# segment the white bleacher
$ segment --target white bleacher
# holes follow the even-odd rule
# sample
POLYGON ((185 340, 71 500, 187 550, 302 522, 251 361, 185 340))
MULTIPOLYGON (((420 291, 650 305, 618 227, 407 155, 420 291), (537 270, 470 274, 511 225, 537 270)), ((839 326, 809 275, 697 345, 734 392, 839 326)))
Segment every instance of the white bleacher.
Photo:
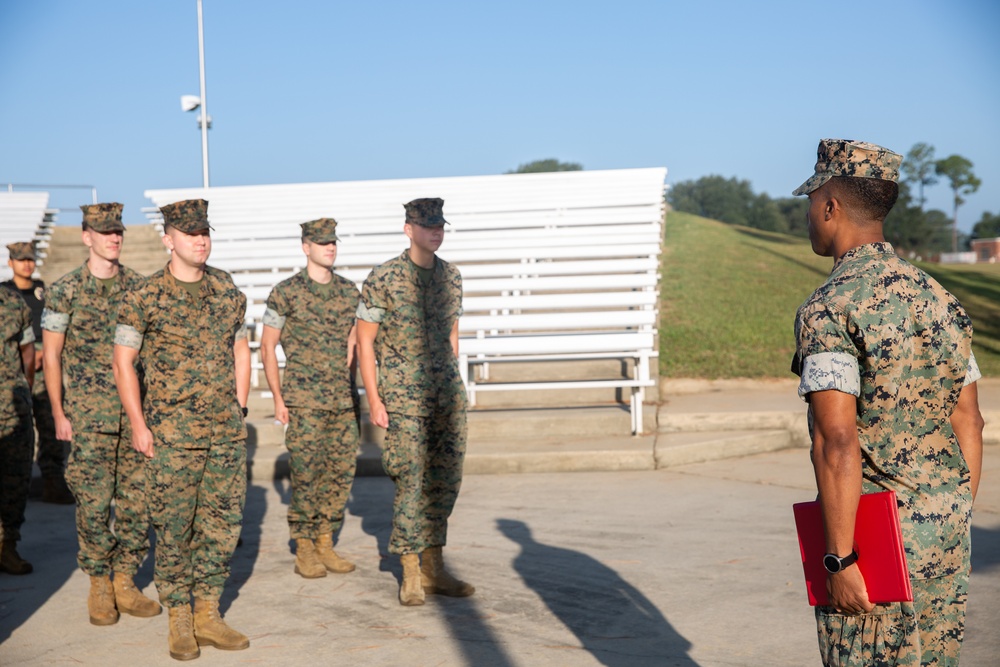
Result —
MULTIPOLYGON (((182 199, 207 198, 213 242, 210 264, 229 271, 248 298, 248 324, 257 330, 271 287, 304 267, 298 223, 321 217, 338 219, 337 272, 361 286, 371 268, 399 254, 409 244, 403 232, 404 202, 420 197, 440 197, 445 200, 446 234, 439 255, 462 270, 465 314, 459 321, 461 368, 473 405, 478 392, 601 387, 630 389, 633 432, 641 432, 644 388, 655 385, 656 334, 658 319, 658 271, 662 217, 664 168, 327 183, 154 190, 144 193, 158 207, 182 199), (490 380, 490 363, 605 358, 631 360, 630 376, 576 380, 500 382, 490 380)), ((145 209, 152 223, 162 222, 157 208, 145 209)))
POLYGON ((9 280, 13 274, 7 262, 9 258, 7 245, 14 242, 35 241, 39 267, 43 264, 48 246, 48 240, 51 234, 51 227, 54 223, 56 212, 48 208, 49 194, 46 192, 26 191, 24 192, 0 192, 0 280, 9 280))

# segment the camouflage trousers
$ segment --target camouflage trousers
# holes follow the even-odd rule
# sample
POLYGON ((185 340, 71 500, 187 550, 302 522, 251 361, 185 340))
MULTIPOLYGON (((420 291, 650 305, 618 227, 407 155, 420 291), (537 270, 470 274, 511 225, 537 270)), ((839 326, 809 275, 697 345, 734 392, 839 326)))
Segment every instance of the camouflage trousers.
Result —
POLYGON ((413 416, 391 413, 382 453, 383 468, 395 484, 393 515, 393 526, 388 549, 393 554, 420 553, 429 547, 446 545, 447 523, 456 502, 462 479, 462 470, 466 447, 466 410, 440 410, 430 416, 413 416))
POLYGON ((148 552, 150 523, 145 490, 145 457, 131 447, 129 434, 76 432, 73 440, 65 478, 76 500, 76 523, 79 546, 77 560, 80 568, 91 577, 107 575, 114 571, 134 575, 148 552), (114 516, 112 528, 112 501, 114 505, 114 516))
POLYGON ((34 436, 31 424, 31 409, 25 388, 23 400, 19 400, 15 397, 15 414, 13 418, 0 421, 0 539, 13 543, 20 541, 20 528, 24 523, 31 473, 34 436))
POLYGON ((870 614, 852 615, 838 614, 828 607, 816 607, 816 615, 820 651, 824 667, 957 667, 964 633, 968 584, 968 572, 939 578, 912 580, 914 601, 879 605, 870 614))
POLYGON ((343 523, 346 505, 355 474, 358 443, 358 426, 354 410, 336 411, 314 410, 292 407, 289 412, 289 423, 284 442, 290 454, 292 496, 288 511, 288 520, 291 539, 307 538, 314 539, 320 535, 336 533, 343 523))
POLYGON ((207 449, 185 449, 166 446, 157 438, 153 457, 146 462, 147 486, 151 519, 157 535, 154 580, 162 604, 170 608, 189 604, 192 593, 198 599, 219 600, 230 573, 230 561, 240 535, 246 492, 246 449, 244 441, 214 443, 207 449))
POLYGON ((32 397, 34 421, 37 434, 36 447, 37 451, 36 458, 39 468, 43 477, 63 477, 69 443, 56 439, 54 422, 51 403, 45 385, 43 373, 36 373, 32 397))

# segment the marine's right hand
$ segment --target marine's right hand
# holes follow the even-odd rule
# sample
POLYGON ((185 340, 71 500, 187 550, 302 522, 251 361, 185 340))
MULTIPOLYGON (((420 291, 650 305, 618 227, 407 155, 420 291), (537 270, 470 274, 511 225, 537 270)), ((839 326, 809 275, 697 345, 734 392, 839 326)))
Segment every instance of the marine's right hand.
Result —
POLYGON ((287 425, 289 421, 289 414, 286 406, 281 398, 274 398, 275 419, 282 424, 287 425))
POLYGON ((837 574, 828 575, 827 584, 829 595, 829 605, 833 607, 839 612, 852 615, 871 612, 874 606, 869 600, 865 583, 857 564, 853 564, 837 574))
POLYGON ((388 415, 384 405, 380 400, 376 399, 372 400, 369 396, 370 419, 371 423, 382 428, 388 428, 388 415))
POLYGON ((53 416, 56 439, 62 441, 72 441, 72 425, 68 418, 64 414, 61 416, 53 416))
POLYGON ((152 458, 154 453, 154 440, 151 432, 146 426, 139 429, 133 429, 132 441, 132 445, 134 449, 144 455, 148 458, 152 458))

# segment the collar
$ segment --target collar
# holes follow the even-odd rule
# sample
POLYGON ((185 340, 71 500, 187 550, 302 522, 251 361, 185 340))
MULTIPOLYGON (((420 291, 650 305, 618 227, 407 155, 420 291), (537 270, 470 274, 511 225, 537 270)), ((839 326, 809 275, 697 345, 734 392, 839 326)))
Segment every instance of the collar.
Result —
POLYGON ((835 271, 845 263, 888 255, 895 256, 895 251, 891 244, 883 241, 861 245, 846 252, 840 259, 835 262, 833 269, 835 271))

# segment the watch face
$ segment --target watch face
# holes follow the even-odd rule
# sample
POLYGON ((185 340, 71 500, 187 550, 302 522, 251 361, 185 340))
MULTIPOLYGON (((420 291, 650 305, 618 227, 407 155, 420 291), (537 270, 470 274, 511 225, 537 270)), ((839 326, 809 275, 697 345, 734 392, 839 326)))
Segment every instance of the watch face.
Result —
POLYGON ((823 563, 828 572, 833 573, 839 572, 842 568, 841 562, 839 558, 831 554, 824 555, 823 563))

